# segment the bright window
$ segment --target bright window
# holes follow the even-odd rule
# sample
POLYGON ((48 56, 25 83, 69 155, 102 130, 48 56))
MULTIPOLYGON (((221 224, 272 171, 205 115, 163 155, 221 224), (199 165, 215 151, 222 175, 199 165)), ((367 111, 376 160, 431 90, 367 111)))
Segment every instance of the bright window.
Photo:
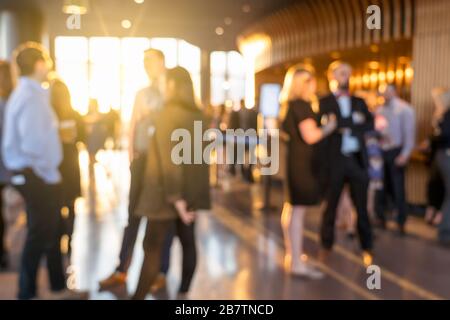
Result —
POLYGON ((83 37, 56 37, 55 44, 56 70, 62 79, 68 86, 71 93, 73 107, 82 114, 87 113, 90 97, 98 100, 101 111, 106 112, 111 108, 120 109, 124 120, 130 120, 135 95, 138 90, 148 85, 148 81, 143 64, 143 52, 150 47, 162 50, 166 57, 166 66, 170 68, 179 65, 185 67, 191 74, 198 100, 200 95, 201 49, 185 41, 171 38, 132 38, 98 37, 87 38, 83 37))
POLYGON ((210 64, 211 74, 211 101, 212 105, 219 105, 224 103, 229 100, 237 104, 245 95, 245 74, 244 61, 242 55, 235 51, 226 52, 222 51, 216 51, 211 53, 210 59, 211 65, 210 64))

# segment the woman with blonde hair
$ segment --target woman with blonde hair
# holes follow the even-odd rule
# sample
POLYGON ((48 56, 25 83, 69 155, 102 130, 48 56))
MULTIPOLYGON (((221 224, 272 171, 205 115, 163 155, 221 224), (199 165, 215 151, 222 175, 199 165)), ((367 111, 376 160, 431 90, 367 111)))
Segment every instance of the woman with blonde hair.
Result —
POLYGON ((280 98, 281 107, 280 118, 283 130, 288 138, 287 147, 287 168, 286 187, 288 199, 285 203, 282 214, 281 222, 285 241, 286 252, 285 257, 285 267, 287 271, 296 276, 302 276, 313 279, 322 279, 323 274, 305 262, 306 259, 302 259, 303 251, 303 235, 305 211, 310 206, 317 205, 320 200, 320 185, 318 177, 318 169, 316 165, 320 163, 316 157, 316 144, 336 130, 337 124, 335 116, 329 116, 327 123, 321 126, 317 112, 316 86, 315 71, 310 65, 297 64, 290 68, 286 75, 280 98))
POLYGON ((433 118, 434 135, 432 139, 436 152, 435 159, 437 166, 437 168, 444 182, 445 192, 442 208, 442 220, 439 226, 439 242, 446 247, 450 247, 450 90, 433 90, 433 96, 436 106, 433 118))

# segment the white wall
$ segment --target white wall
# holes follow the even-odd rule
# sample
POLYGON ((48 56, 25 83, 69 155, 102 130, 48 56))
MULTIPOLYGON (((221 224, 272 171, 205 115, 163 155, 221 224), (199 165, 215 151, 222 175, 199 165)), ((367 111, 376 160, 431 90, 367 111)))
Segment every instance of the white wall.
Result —
POLYGON ((17 20, 13 12, 7 11, 2 11, 0 14, 0 58, 10 60, 13 51, 18 45, 18 35, 17 20))

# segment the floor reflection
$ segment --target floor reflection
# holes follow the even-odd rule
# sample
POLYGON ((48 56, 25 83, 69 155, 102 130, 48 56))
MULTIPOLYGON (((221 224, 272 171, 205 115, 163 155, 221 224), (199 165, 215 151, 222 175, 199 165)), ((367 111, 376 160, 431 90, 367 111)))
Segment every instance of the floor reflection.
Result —
MULTIPOLYGON (((258 210, 262 192, 259 185, 250 186, 236 178, 229 177, 221 172, 221 186, 214 191, 214 207, 212 212, 200 212, 196 225, 199 257, 190 295, 191 299, 381 299, 420 299, 450 297, 450 276, 446 267, 450 262, 449 253, 424 240, 412 237, 401 239, 389 233, 377 233, 376 263, 383 267, 382 289, 376 292, 368 290, 366 286, 367 273, 357 256, 355 243, 349 243, 338 234, 338 245, 328 265, 321 267, 327 277, 320 281, 308 281, 287 276, 282 272, 283 256, 283 247, 278 211, 264 212, 258 210)), ((125 152, 105 151, 97 155, 95 164, 90 165, 87 153, 81 152, 83 197, 76 202, 77 213, 72 248, 72 260, 68 269, 68 284, 77 288, 90 291, 91 299, 123 299, 135 291, 143 258, 142 243, 145 227, 145 220, 141 223, 139 235, 135 247, 126 290, 121 292, 98 292, 98 281, 109 275, 117 265, 123 230, 127 222, 127 214, 129 178, 128 157, 125 152)), ((14 299, 16 290, 18 262, 24 238, 24 217, 17 208, 15 214, 9 214, 8 242, 11 246, 12 268, 10 272, 0 273, 0 299, 14 299)), ((175 298, 179 283, 181 271, 181 250, 179 242, 175 239, 171 253, 171 265, 168 277, 167 296, 157 298, 175 298)), ((312 258, 317 255, 320 214, 317 210, 308 214, 305 248, 312 258)), ((39 279, 44 297, 47 289, 46 273, 41 271, 39 279)), ((275 192, 273 196, 274 203, 279 206, 282 202, 282 194, 275 192)))

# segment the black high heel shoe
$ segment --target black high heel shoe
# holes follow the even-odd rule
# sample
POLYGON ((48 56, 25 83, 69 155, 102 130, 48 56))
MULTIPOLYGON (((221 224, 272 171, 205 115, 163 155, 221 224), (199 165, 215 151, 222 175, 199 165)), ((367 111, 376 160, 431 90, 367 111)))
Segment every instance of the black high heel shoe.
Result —
POLYGON ((0 270, 5 270, 9 268, 9 261, 8 256, 5 252, 0 258, 0 270))

